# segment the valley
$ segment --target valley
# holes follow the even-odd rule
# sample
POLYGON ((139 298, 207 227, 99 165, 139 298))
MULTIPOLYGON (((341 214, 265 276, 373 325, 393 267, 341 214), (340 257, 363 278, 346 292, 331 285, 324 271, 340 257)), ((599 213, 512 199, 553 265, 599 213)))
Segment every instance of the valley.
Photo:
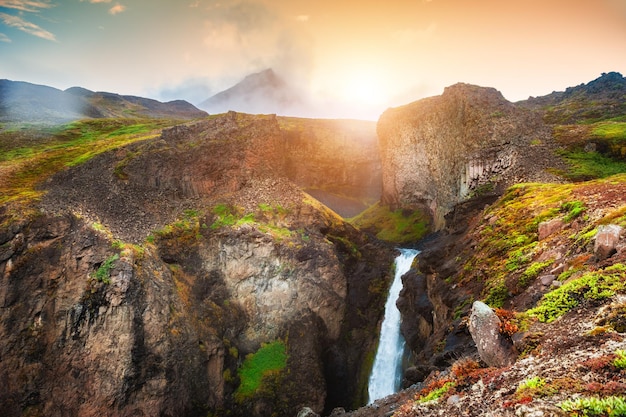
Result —
POLYGON ((164 103, 75 88, 61 92, 21 85, 8 100, 8 81, 0 85, 0 376, 7 382, 0 390, 0 414, 8 416, 317 416, 552 415, 584 415, 591 400, 607 416, 626 407, 623 355, 626 345, 626 110, 626 78, 610 72, 593 81, 550 95, 511 104, 496 89, 459 83, 446 88, 442 94, 385 111, 377 122, 302 118, 232 112, 208 115, 187 103, 164 103), (398 246, 421 250, 406 274, 397 304, 406 348, 400 392, 368 404, 368 384, 398 246), (472 323, 483 302, 496 319, 496 343, 479 336, 472 323), (503 364, 484 354, 483 345, 507 358, 503 364), (33 95, 39 97, 28 111, 23 107, 33 95), (50 105, 63 96, 67 107, 50 105))

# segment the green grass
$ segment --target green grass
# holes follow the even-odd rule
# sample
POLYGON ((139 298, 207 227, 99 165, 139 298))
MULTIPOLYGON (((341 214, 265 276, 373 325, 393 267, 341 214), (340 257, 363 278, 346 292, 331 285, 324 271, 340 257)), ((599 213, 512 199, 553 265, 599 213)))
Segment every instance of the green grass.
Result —
POLYGON ((431 401, 437 400, 444 395, 450 390, 455 387, 455 382, 447 382, 441 387, 433 390, 426 395, 420 397, 415 401, 418 403, 425 403, 431 401))
POLYGON ((520 383, 517 389, 518 392, 526 390, 535 390, 540 388, 546 385, 546 381, 543 379, 539 377, 532 377, 527 379, 526 379, 521 382, 520 383))
POLYGON ((568 171, 558 173, 573 181, 583 181, 601 178, 605 178, 613 175, 626 172, 626 162, 620 161, 596 152, 587 152, 583 150, 573 150, 571 151, 560 151, 561 154, 570 167, 568 171))
POLYGON ((617 369, 622 370, 626 369, 626 351, 624 350, 619 350, 615 351, 616 358, 613 362, 613 364, 617 369))
POLYGON ((286 368, 288 356, 286 352, 286 347, 284 342, 278 340, 267 344, 263 344, 259 350, 253 354, 247 355, 238 372, 240 379, 240 384, 236 391, 235 396, 241 401, 246 398, 251 396, 261 388, 262 388, 263 378, 269 375, 278 373, 286 368))
POLYGON ((53 129, 48 128, 45 132, 34 130, 28 130, 20 135, 9 148, 3 148, 0 157, 0 205, 11 203, 27 203, 40 197, 42 193, 37 186, 55 173, 65 168, 81 164, 104 152, 124 146, 134 142, 149 139, 157 136, 162 128, 176 123, 175 121, 158 119, 141 121, 120 119, 95 119, 70 123, 53 129), (38 141, 31 138, 39 136, 43 138, 38 141), (16 146, 23 143, 27 143, 27 146, 16 146))
POLYGON ((103 283, 108 284, 110 283, 110 275, 111 271, 114 267, 114 263, 119 259, 119 255, 115 254, 107 258, 95 272, 93 275, 96 280, 103 283))
POLYGON ((612 121, 608 122, 603 122, 599 123, 592 128, 591 132, 593 136, 602 138, 606 139, 619 140, 626 140, 626 122, 619 122, 612 121))
POLYGON ((347 220, 352 224, 359 229, 373 232, 379 239, 390 242, 397 243, 402 243, 415 242, 422 238, 430 229, 430 219, 424 212, 417 210, 397 209, 392 211, 388 206, 377 203, 366 210, 354 218, 347 220))

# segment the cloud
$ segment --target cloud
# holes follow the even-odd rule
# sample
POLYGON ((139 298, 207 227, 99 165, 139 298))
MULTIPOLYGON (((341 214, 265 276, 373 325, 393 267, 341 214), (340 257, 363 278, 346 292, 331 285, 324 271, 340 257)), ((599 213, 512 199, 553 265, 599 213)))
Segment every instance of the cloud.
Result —
POLYGON ((49 0, 40 0, 42 1, 34 0, 0 0, 0 7, 1 7, 19 10, 25 12, 37 12, 42 9, 50 8, 54 6, 49 0))
POLYGON ((303 22, 308 22, 310 18, 310 16, 308 15, 299 15, 295 17, 296 21, 303 22))
POLYGON ((0 13, 0 18, 7 26, 14 27, 20 30, 35 36, 52 41, 56 41, 55 35, 42 28, 35 24, 27 21, 18 16, 14 16, 4 13, 0 13))
POLYGON ((90 3, 109 3, 112 1, 110 0, 90 0, 90 3))
POLYGON ((113 15, 115 15, 123 12, 126 10, 126 6, 125 6, 118 3, 116 5, 109 9, 109 13, 113 15))
POLYGON ((10 38, 6 35, 0 32, 0 42, 4 42, 8 43, 12 42, 10 38))

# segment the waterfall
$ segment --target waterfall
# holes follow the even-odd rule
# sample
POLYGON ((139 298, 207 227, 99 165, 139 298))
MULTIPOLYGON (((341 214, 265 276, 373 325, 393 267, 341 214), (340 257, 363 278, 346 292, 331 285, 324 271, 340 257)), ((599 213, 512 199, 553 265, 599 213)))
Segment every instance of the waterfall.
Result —
POLYGON ((401 315, 395 304, 403 285, 401 277, 410 269, 413 260, 419 251, 411 249, 400 249, 401 253, 395 260, 395 276, 386 302, 383 322, 381 327, 379 343, 368 385, 369 403, 394 393, 399 389, 402 375, 401 368, 405 342, 400 332, 401 315))

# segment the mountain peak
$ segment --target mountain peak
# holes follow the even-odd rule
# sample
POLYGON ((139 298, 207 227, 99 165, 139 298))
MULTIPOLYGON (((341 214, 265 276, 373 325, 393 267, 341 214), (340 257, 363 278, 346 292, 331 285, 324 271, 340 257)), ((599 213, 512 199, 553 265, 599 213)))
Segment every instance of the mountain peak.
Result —
POLYGON ((209 98, 198 105, 198 107, 213 113, 222 113, 232 110, 249 113, 268 113, 285 114, 296 105, 301 105, 302 101, 297 91, 272 69, 269 68, 259 72, 247 75, 243 80, 231 87, 209 98))

